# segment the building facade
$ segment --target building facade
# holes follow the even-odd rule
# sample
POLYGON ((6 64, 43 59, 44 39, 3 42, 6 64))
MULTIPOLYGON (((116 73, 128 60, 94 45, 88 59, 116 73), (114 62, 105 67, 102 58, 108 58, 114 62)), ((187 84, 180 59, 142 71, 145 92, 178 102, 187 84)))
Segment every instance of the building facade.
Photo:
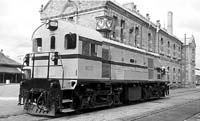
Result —
POLYGON ((195 57, 196 53, 195 51, 196 45, 194 36, 188 37, 187 38, 185 34, 183 49, 183 71, 184 69, 183 74, 183 82, 186 87, 190 86, 194 87, 195 85, 196 78, 195 75, 195 57))
POLYGON ((1 51, 0 54, 0 83, 8 83, 6 84, 13 83, 19 83, 21 79, 21 74, 22 74, 19 68, 21 67, 21 64, 20 64, 13 60, 8 57, 1 51))
POLYGON ((171 12, 168 13, 168 22, 167 29, 162 28, 160 22, 158 21, 154 23, 150 21, 149 14, 146 14, 146 16, 142 16, 137 9, 137 6, 133 3, 129 3, 122 5, 112 1, 78 1, 56 0, 50 0, 41 10, 41 20, 44 22, 50 19, 65 19, 66 21, 70 21, 81 25, 90 28, 94 29, 98 31, 106 38, 126 44, 132 46, 146 50, 150 52, 154 52, 160 54, 160 63, 166 70, 166 76, 162 78, 168 81, 172 84, 185 84, 184 80, 183 71, 184 66, 182 61, 183 55, 183 43, 178 38, 173 35, 173 13, 171 12))

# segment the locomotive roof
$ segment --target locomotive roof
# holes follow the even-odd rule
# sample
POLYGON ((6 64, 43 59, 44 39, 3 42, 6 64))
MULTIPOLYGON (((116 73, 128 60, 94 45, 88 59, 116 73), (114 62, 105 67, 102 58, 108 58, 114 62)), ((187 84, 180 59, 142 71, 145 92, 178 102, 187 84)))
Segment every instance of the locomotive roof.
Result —
POLYGON ((130 50, 134 50, 139 52, 151 55, 158 57, 159 57, 159 54, 147 51, 146 50, 135 47, 128 45, 126 45, 122 43, 115 41, 104 38, 103 41, 111 44, 119 46, 130 49, 130 50))
POLYGON ((59 20, 58 27, 61 22, 62 25, 60 26, 62 26, 70 28, 70 30, 73 34, 73 32, 76 33, 81 36, 96 40, 97 41, 102 42, 102 35, 98 32, 92 29, 81 26, 77 24, 71 22, 67 22, 63 20, 59 20))
POLYGON ((96 41, 109 43, 115 45, 126 48, 128 49, 137 51, 143 53, 158 57, 159 55, 159 54, 147 51, 146 50, 135 47, 128 45, 126 45, 122 43, 112 40, 104 38, 103 37, 98 31, 88 28, 84 27, 74 23, 65 21, 66 20, 58 20, 58 26, 59 26, 58 28, 62 27, 65 28, 70 28, 70 31, 73 33, 75 33, 81 36, 86 37, 92 39, 96 41))
POLYGON ((105 41, 103 42, 111 43, 111 44, 119 46, 133 50, 143 53, 151 55, 158 57, 159 55, 159 54, 147 51, 146 50, 135 47, 128 45, 126 45, 122 43, 112 40, 104 38, 103 37, 100 33, 95 30, 88 28, 72 23, 64 21, 62 22, 66 22, 63 24, 67 24, 64 26, 68 26, 72 32, 78 33, 77 34, 88 38, 93 39, 97 41, 101 42, 105 41))

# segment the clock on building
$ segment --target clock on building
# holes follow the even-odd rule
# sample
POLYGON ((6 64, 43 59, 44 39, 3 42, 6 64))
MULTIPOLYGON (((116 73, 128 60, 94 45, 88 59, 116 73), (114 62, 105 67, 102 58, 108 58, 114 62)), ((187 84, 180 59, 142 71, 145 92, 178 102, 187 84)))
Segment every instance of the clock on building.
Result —
POLYGON ((108 16, 99 16, 101 17, 96 17, 96 30, 101 31, 111 31, 112 25, 112 18, 108 16))

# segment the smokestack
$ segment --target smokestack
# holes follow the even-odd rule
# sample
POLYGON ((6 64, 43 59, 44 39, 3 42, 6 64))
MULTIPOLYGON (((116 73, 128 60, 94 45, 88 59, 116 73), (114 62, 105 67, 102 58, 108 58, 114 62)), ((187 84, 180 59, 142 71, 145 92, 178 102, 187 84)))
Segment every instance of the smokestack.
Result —
POLYGON ((168 19, 167 28, 168 34, 169 32, 172 36, 173 32, 173 15, 172 11, 169 11, 168 14, 168 19))
POLYGON ((146 15, 146 17, 149 21, 150 20, 150 16, 148 12, 146 15))
POLYGON ((131 11, 136 11, 137 8, 136 5, 132 2, 128 3, 122 4, 124 5, 122 6, 128 9, 131 11))

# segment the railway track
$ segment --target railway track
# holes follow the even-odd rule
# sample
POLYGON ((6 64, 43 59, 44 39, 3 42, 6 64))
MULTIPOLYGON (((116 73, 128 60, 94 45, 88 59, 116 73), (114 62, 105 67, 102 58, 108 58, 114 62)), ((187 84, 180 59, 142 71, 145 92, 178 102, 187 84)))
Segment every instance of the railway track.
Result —
MULTIPOLYGON (((188 101, 185 103, 183 103, 175 105, 172 107, 163 108, 149 112, 145 112, 144 114, 141 114, 137 116, 131 117, 126 117, 125 120, 129 120, 134 121, 141 120, 141 119, 149 117, 161 113, 172 110, 172 109, 174 110, 180 108, 180 106, 186 105, 193 102, 198 101, 200 101, 200 99, 197 100, 193 99, 195 100, 188 101)), ((22 113, 20 114, 16 114, 10 115, 0 116, 0 120, 4 121, 9 118, 12 117, 16 119, 21 118, 19 117, 24 117, 31 120, 37 120, 41 121, 50 120, 53 118, 49 117, 37 117, 30 115, 22 113)), ((169 100, 171 98, 176 97, 180 97, 184 95, 188 95, 198 93, 200 92, 200 89, 193 89, 189 90, 181 90, 173 93, 169 96, 166 97, 161 100, 169 100)), ((82 115, 92 115, 93 111, 95 113, 99 111, 99 109, 93 109, 95 110, 90 110, 83 113, 78 114, 74 112, 74 113, 63 114, 59 116, 59 118, 66 117, 66 116, 70 119, 71 119, 81 114, 82 115)), ((108 111, 109 110, 111 109, 107 108, 100 108, 100 110, 104 110, 104 109, 108 111)), ((152 100, 149 102, 153 103, 157 101, 159 101, 159 99, 157 100, 152 100)), ((124 118, 122 119, 119 118, 118 120, 124 120, 124 118)), ((139 104, 141 103, 136 103, 139 104)), ((130 105, 125 105, 128 106, 130 105)), ((117 107, 120 108, 122 107, 117 107)), ((113 109, 115 108, 110 108, 113 109)))
MULTIPOLYGON (((137 116, 131 117, 129 117, 125 118, 126 121, 141 121, 139 120, 143 121, 141 120, 148 117, 154 117, 152 116, 160 114, 173 110, 177 110, 178 112, 180 108, 192 103, 200 103, 200 99, 194 99, 189 101, 188 101, 184 103, 174 105, 166 108, 162 108, 154 111, 148 112, 145 113, 137 116)), ((191 95, 189 94, 199 93, 200 91, 200 90, 188 90, 187 92, 183 91, 177 92, 170 96, 168 96, 168 98, 175 97, 179 97, 185 95, 191 95)), ((124 121, 124 118, 123 119, 119 119, 120 121, 122 120, 124 121)), ((188 118, 189 118, 188 116, 185 120, 188 118)))
POLYGON ((187 94, 192 94, 194 92, 200 92, 200 89, 198 89, 194 88, 196 89, 186 90, 188 91, 182 90, 184 91, 181 90, 180 92, 176 92, 172 94, 168 94, 170 95, 166 97, 172 97, 181 96, 187 94))
POLYGON ((141 119, 155 115, 166 112, 171 110, 175 110, 179 109, 185 105, 189 104, 193 102, 198 102, 199 104, 200 100, 200 99, 198 100, 194 100, 181 104, 175 105, 172 107, 163 108, 161 109, 149 112, 146 113, 138 116, 126 118, 126 121, 137 121, 141 119))

